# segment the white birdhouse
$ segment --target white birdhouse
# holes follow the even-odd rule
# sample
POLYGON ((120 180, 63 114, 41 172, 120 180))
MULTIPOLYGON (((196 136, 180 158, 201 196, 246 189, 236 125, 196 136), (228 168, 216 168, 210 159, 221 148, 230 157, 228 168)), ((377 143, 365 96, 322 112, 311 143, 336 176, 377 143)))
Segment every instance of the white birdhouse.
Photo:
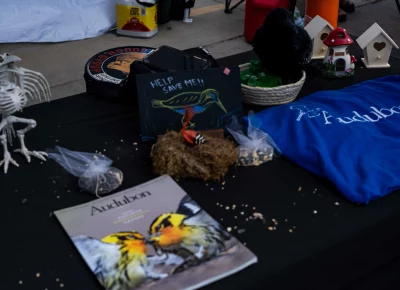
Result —
POLYGON ((307 31, 310 37, 313 41, 313 54, 312 59, 323 59, 325 55, 327 50, 327 46, 322 43, 325 39, 334 28, 330 24, 330 23, 321 17, 317 15, 303 28, 307 31))
POLYGON ((375 23, 356 40, 359 45, 363 50, 364 58, 361 59, 367 68, 386 68, 390 67, 388 62, 391 52, 393 46, 398 49, 399 48, 397 45, 385 32, 377 23, 375 23))

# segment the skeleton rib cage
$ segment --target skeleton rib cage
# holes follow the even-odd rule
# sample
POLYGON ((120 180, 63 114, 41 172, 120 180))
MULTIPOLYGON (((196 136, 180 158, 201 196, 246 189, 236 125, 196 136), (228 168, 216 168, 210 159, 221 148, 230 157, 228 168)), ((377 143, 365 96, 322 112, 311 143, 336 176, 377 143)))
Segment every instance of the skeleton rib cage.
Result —
MULTIPOLYGON (((4 116, 10 115, 20 110, 26 106, 28 98, 32 100, 41 100, 50 101, 51 96, 50 87, 47 81, 42 74, 23 68, 16 67, 14 63, 3 66, 0 61, 0 113, 4 116)), ((0 60, 2 59, 0 54, 0 60)))

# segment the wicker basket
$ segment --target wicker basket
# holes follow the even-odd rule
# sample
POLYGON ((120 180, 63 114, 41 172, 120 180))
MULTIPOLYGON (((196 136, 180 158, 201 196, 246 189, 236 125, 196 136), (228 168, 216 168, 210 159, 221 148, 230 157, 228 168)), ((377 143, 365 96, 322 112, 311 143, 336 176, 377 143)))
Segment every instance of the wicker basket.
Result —
MULTIPOLYGON (((305 71, 302 71, 302 77, 298 82, 271 88, 253 87, 242 84, 241 86, 243 97, 244 102, 250 104, 264 106, 277 105, 284 104, 292 102, 296 98, 302 87, 305 81, 306 77, 305 71)), ((248 68, 250 64, 248 63, 239 66, 240 70, 242 71, 248 68)))

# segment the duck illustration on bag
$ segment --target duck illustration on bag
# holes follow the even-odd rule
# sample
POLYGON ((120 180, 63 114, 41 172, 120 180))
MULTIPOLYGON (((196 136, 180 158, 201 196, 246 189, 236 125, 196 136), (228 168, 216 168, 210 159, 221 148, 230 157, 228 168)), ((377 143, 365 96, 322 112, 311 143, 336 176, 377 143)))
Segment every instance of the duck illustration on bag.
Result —
MULTIPOLYGON (((185 113, 187 108, 192 108, 194 114, 199 114, 205 111, 209 107, 213 104, 217 104, 226 114, 227 111, 219 98, 219 94, 217 90, 213 89, 208 89, 201 92, 186 92, 178 94, 166 100, 152 100, 152 108, 164 108, 172 110, 183 116, 182 119, 182 125, 185 120, 185 113)), ((194 123, 191 123, 191 127, 193 127, 194 123)))

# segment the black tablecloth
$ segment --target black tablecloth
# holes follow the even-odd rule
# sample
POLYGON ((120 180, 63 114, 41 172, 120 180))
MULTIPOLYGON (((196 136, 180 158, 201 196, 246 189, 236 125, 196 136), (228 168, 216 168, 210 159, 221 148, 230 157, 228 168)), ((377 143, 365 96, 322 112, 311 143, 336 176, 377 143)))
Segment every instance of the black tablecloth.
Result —
MULTIPOLYGON (((243 234, 234 234, 258 256, 259 263, 205 288, 214 289, 389 289, 397 280, 400 249, 400 194, 394 193, 367 206, 360 206, 346 202, 332 185, 280 157, 259 167, 234 168, 227 174, 225 185, 198 181, 182 180, 178 183, 202 206, 226 227, 245 229, 243 234), (244 220, 254 212, 262 212, 268 223, 244 220), (217 203, 229 206, 236 204, 236 212, 222 208, 217 203), (268 226, 274 226, 272 219, 277 220, 276 230, 269 231, 268 226)), ((13 153, 14 158, 21 164, 19 168, 11 167, 7 175, 0 174, 2 216, 1 243, 4 253, 0 289, 59 289, 61 284, 66 289, 81 290, 102 289, 77 252, 56 218, 52 215, 53 211, 93 200, 94 196, 79 191, 76 178, 68 174, 52 160, 45 162, 34 160, 28 165, 22 157, 13 153)), ((150 144, 141 144, 138 115, 127 104, 98 99, 81 93, 75 96, 27 108, 21 115, 38 120, 38 127, 27 134, 26 141, 28 148, 41 150, 59 145, 69 149, 89 152, 100 151, 115 161, 114 165, 124 172, 124 182, 120 189, 125 189, 155 178, 149 157, 150 144)), ((371 70, 358 67, 355 77, 341 80, 324 80, 309 74, 301 96, 323 89, 337 89, 365 80, 400 72, 400 60, 391 58, 391 68, 371 70)), ((220 64, 225 66, 242 64, 255 56, 251 53, 221 59, 220 64)))

